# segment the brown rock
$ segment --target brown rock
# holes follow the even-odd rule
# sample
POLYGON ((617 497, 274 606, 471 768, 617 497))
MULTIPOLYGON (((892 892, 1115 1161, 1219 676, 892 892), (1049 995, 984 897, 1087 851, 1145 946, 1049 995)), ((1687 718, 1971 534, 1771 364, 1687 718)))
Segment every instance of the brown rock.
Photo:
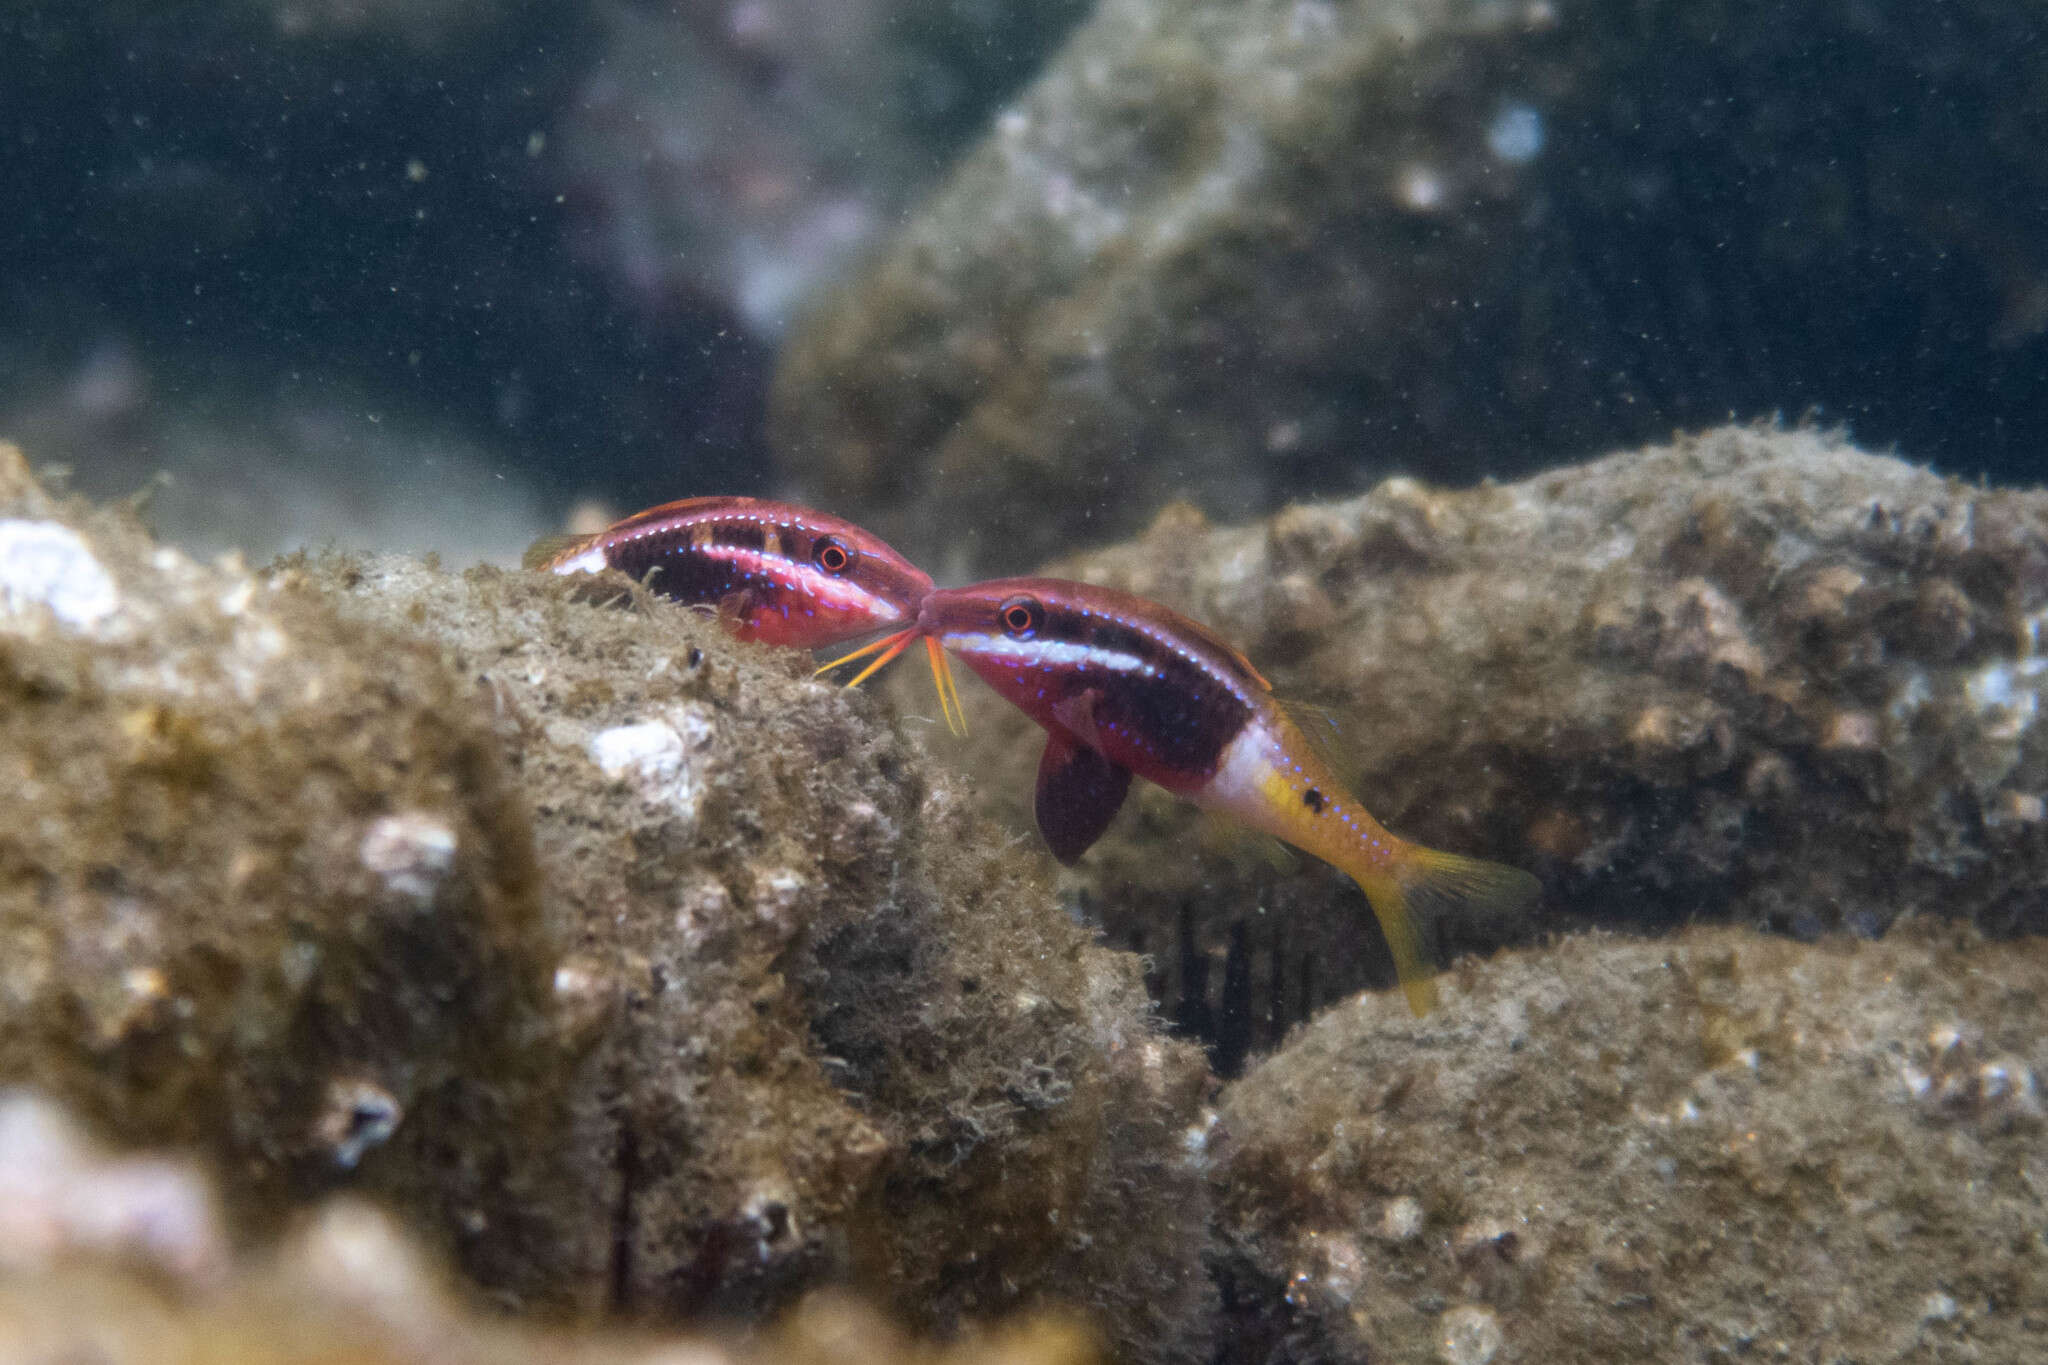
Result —
POLYGON ((1228 1358, 1423 1361, 1721 1359, 1758 1351, 1791 1358, 2027 1360, 2048 1317, 2048 1278, 2040 1274, 2042 1071, 2048 1060, 2034 1017, 2048 981, 2048 942, 1989 943, 1971 929, 1921 920, 1881 941, 1804 945, 1730 928, 1692 929, 1659 944, 1592 934, 1464 965, 1447 980, 1442 1011, 1416 1022, 1394 997, 1363 996, 1327 1011, 1227 1091, 1211 1149, 1229 1298, 1228 1358))
MULTIPOLYGON (((1493 944, 1586 919, 1653 929, 1696 917, 1730 918, 1807 936, 1844 928, 1871 935, 1910 912, 1966 917, 1994 934, 2042 930, 2048 843, 2033 813, 2048 790, 2048 732, 2040 728, 2043 623, 2048 620, 2048 496, 1947 480, 1816 432, 1726 429, 1513 484, 1452 493, 1398 480, 1352 502, 1292 508, 1261 524, 1212 528, 1174 512, 1170 528, 1049 570, 1150 595, 1208 623, 1246 651, 1282 693, 1326 704, 1364 804, 1400 834, 1529 868, 1547 887, 1538 918, 1515 923, 1433 925, 1441 951, 1493 944)), ((1154 953, 1171 1008, 1213 1039, 1229 1016, 1241 1046, 1273 1041, 1289 1020, 1384 973, 1362 895, 1334 872, 1305 860, 1293 871, 1197 837, 1193 808, 1141 784, 1126 812, 1065 885, 1115 942, 1154 953), (1234 999, 1214 999, 1220 977, 1241 984, 1234 999)), ((961 754, 992 811, 1024 830, 1041 731, 970 685, 971 743, 961 754)))
MULTIPOLYGON (((1877 445, 1895 443, 1959 469, 2030 472, 2044 414, 2036 376, 2048 358, 2048 254, 2027 205, 2048 189, 2035 147, 2044 106, 2034 17, 1997 0, 1970 0, 1932 12, 1835 2, 1737 11, 1667 0, 1630 2, 1105 0, 852 285, 794 331, 771 397, 770 438, 811 497, 870 526, 943 576, 1022 571, 1050 556, 1129 535, 1175 498, 1236 521, 1303 497, 1342 495, 1399 471, 1448 482, 1515 474, 1587 451, 1629 447, 1683 428, 1817 406, 1877 445), (1781 78, 1791 68, 1826 71, 1819 87, 1781 78)), ((1391 554, 1414 552, 1406 522, 1381 529, 1391 554)))
POLYGON ((78 1131, 55 1105, 20 1091, 0 1096, 0 1359, 18 1363, 92 1360, 107 1365, 437 1365, 557 1363, 574 1365, 854 1365, 904 1361, 935 1365, 1088 1365, 1100 1357, 1092 1333, 1071 1318, 1044 1314, 966 1331, 944 1348, 915 1338, 869 1306, 838 1294, 812 1297, 754 1341, 521 1327, 482 1311, 458 1290, 433 1256, 378 1210, 352 1199, 324 1202, 279 1243, 229 1258, 224 1225, 205 1178, 187 1162, 153 1153, 122 1157, 105 1153, 78 1131))
POLYGON ((505 1172, 501 1132, 538 1112, 537 1076, 555 1063, 540 1030, 554 948, 539 924, 539 886, 526 810, 473 695, 414 637, 344 619, 306 589, 155 546, 125 517, 51 498, 34 484, 17 449, 0 445, 0 952, 0 1080, 30 1081, 130 1142, 194 1147, 226 1172, 237 1227, 270 1227, 297 1201, 355 1177, 369 1158, 429 1226, 452 1227, 505 1172))
POLYGON ((1206 1329, 1212 1291, 1199 1267, 1206 1200, 1183 1145, 1208 1079, 1198 1053, 1159 1035, 1134 958, 1098 947, 1048 893, 1040 860, 1009 846, 866 697, 811 680, 804 655, 730 641, 713 622, 620 585, 616 600, 555 576, 478 569, 460 577, 395 559, 307 565, 354 617, 412 625, 491 701, 509 760, 530 796, 550 927, 568 950, 554 976, 562 1041, 588 1050, 559 1083, 571 1121, 519 1134, 533 1176, 483 1214, 463 1260, 485 1284, 530 1301, 568 1300, 655 1319, 768 1315, 816 1284, 852 1281, 915 1324, 944 1328, 1043 1302, 1093 1314, 1121 1356, 1138 1362, 1180 1357, 1206 1329))

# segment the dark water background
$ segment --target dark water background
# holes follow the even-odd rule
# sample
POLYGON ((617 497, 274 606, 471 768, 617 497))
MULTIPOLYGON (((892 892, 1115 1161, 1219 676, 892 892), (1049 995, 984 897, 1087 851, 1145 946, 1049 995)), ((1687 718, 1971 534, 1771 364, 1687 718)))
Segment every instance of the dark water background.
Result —
MULTIPOLYGON (((444 524, 450 552, 509 554, 519 531, 552 529, 578 498, 618 511, 689 492, 781 488, 793 473, 764 433, 764 398, 780 345, 811 303, 889 238, 1084 19, 1086 6, 994 0, 728 0, 598 5, 219 0, 169 5, 7 3, 0 27, 0 429, 98 494, 122 493, 167 470, 166 531, 208 546, 333 537, 425 548, 444 524), (395 521, 377 509, 379 480, 442 488, 451 506, 395 521)), ((1969 476, 2034 481, 2048 430, 2048 201, 2037 162, 2048 109, 2039 17, 2029 6, 1975 4, 1896 18, 1862 6, 1592 6, 1563 17, 1613 40, 1588 45, 1574 95, 1529 105, 1540 142, 1517 273, 1554 282, 1574 315, 1540 355, 1559 398, 1490 390, 1466 399, 1475 442, 1512 434, 1498 454, 1415 471, 1454 479, 1572 461, 1683 428, 1774 413, 1846 424, 1858 441, 1969 476)), ((1529 322, 1480 309, 1459 326, 1453 365, 1528 341, 1529 322)), ((1362 457, 1339 477, 1324 464, 1281 493, 1339 492, 1391 471, 1362 457)), ((1364 423, 1398 431, 1413 415, 1376 398, 1364 423)), ((1416 338, 1423 367, 1443 328, 1416 338)), ((1434 232, 1461 231, 1455 206, 1434 232)))

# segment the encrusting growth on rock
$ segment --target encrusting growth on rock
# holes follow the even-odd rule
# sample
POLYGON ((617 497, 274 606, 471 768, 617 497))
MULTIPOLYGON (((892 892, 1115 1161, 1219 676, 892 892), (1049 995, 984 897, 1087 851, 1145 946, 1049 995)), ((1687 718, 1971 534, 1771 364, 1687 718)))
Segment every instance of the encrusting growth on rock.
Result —
MULTIPOLYGON (((1529 869, 1544 883, 1543 918, 1442 916, 1422 929, 1440 954, 1528 939, 1546 925, 1592 921, 1655 930, 1693 918, 1733 919, 1800 936, 1879 933, 1902 913, 1966 917, 1994 935, 2047 930, 2038 889, 2048 878, 2048 743, 2040 726, 2048 650, 2048 493, 1975 485, 1860 451, 1824 431, 1725 428, 1507 484, 1454 492, 1396 478, 1349 502, 1297 506, 1243 527, 1211 526, 1189 507, 1169 508, 1142 538, 1048 566, 1064 577, 1140 594, 1196 616, 1255 659, 1279 692, 1320 703, 1350 784, 1403 836, 1529 869)), ((1325 1002, 1389 975, 1374 942, 1355 933, 1355 892, 1315 864, 1288 873, 1238 847, 1206 846, 1183 807, 1140 791, 1067 882, 1112 941, 1156 956, 1168 1010, 1181 1009, 1184 961, 1228 959, 1234 924, 1248 925, 1245 1009, 1268 1038, 1325 1002)), ((1016 829, 1033 818, 1017 792, 1043 741, 1036 725, 970 694, 970 740, 935 750, 977 774, 1013 774, 977 785, 985 807, 1016 829)))

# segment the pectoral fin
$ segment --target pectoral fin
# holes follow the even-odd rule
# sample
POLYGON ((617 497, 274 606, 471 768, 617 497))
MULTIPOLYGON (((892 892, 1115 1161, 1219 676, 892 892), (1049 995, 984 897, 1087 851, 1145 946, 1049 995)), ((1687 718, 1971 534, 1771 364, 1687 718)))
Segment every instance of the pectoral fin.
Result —
POLYGON ((1126 798, 1132 773, 1108 760, 1064 730, 1052 730, 1040 762, 1035 798, 1035 814, 1044 839, 1055 857, 1064 864, 1072 865, 1100 838, 1126 798))
POLYGON ((716 603, 715 614, 722 627, 739 639, 755 639, 762 623, 758 618, 766 604, 761 594, 753 587, 743 587, 724 594, 716 603))

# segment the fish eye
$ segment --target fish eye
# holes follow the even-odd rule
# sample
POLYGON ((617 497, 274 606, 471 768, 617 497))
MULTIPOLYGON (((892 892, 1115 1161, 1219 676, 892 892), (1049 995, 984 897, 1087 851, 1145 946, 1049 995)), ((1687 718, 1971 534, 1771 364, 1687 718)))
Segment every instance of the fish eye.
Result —
POLYGON ((854 552, 837 537, 826 535, 818 538, 813 544, 811 557, 816 567, 829 574, 838 575, 845 573, 854 564, 854 552))
POLYGON ((1044 611, 1039 601, 1028 595, 1017 595, 1007 599, 998 607, 998 616, 1006 632, 1013 638, 1022 640, 1031 638, 1043 623, 1044 611))

